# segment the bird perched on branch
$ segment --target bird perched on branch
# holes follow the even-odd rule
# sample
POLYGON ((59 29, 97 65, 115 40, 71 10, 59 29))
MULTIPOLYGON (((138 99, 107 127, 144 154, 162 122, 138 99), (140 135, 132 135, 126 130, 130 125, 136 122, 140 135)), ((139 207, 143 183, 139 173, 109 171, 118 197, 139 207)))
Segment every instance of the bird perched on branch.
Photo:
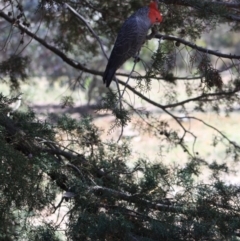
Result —
POLYGON ((112 80, 117 69, 127 60, 131 57, 135 57, 137 55, 146 39, 148 31, 154 24, 162 22, 162 16, 159 10, 158 11, 158 6, 157 1, 153 1, 147 6, 141 8, 131 15, 123 24, 119 32, 116 40, 103 76, 103 81, 108 88, 112 80))

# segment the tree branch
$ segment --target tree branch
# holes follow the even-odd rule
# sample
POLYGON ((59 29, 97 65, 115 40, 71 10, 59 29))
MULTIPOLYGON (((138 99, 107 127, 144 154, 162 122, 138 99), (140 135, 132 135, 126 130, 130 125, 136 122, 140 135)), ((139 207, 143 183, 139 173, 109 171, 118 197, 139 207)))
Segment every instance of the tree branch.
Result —
POLYGON ((148 98, 147 97, 136 90, 134 89, 136 88, 129 86, 131 85, 126 85, 126 83, 120 80, 118 80, 121 84, 126 86, 126 88, 147 102, 165 111, 166 109, 175 107, 180 106, 193 101, 200 101, 205 98, 210 97, 217 96, 228 95, 226 96, 232 95, 238 92, 239 90, 236 89, 236 90, 228 92, 219 92, 215 93, 203 94, 199 96, 188 99, 175 103, 166 105, 162 105, 148 98))
POLYGON ((41 38, 37 36, 37 35, 33 33, 23 25, 21 23, 17 24, 14 20, 4 13, 5 12, 0 11, 0 17, 4 18, 7 21, 12 24, 26 34, 31 37, 45 47, 54 53, 58 56, 65 62, 71 66, 75 68, 83 71, 89 73, 96 75, 102 75, 103 73, 99 71, 93 70, 91 70, 87 68, 83 65, 78 62, 67 57, 65 54, 55 47, 49 44, 41 38))
POLYGON ((233 146, 238 150, 240 150, 240 146, 235 142, 231 140, 224 134, 223 133, 223 132, 219 130, 215 127, 209 124, 203 120, 200 119, 193 116, 188 116, 187 118, 191 119, 196 120, 202 123, 206 126, 214 130, 225 139, 233 146))
POLYGON ((66 3, 65 2, 65 6, 76 16, 86 25, 88 29, 93 35, 99 44, 101 48, 102 52, 107 60, 108 60, 108 57, 104 49, 101 39, 99 37, 92 28, 82 16, 77 12, 69 5, 66 3))
POLYGON ((153 209, 155 210, 172 212, 174 213, 178 212, 185 213, 185 211, 182 207, 178 206, 169 205, 157 203, 158 202, 153 202, 140 198, 137 197, 137 195, 130 195, 126 193, 118 191, 108 188, 100 186, 92 186, 94 187, 90 187, 90 191, 99 196, 100 193, 103 196, 110 196, 115 198, 124 200, 129 202, 136 203, 140 204, 153 209))
POLYGON ((207 54, 211 54, 219 57, 231 59, 236 59, 240 60, 240 55, 226 54, 221 53, 217 51, 212 50, 198 46, 197 45, 183 39, 173 36, 167 35, 163 35, 158 33, 158 34, 155 35, 155 38, 159 39, 166 40, 176 41, 199 51, 207 54))
MULTIPOLYGON (((71 66, 82 71, 96 75, 102 76, 103 72, 98 71, 89 69, 72 59, 68 58, 65 54, 55 47, 49 44, 45 41, 29 30, 24 26, 21 24, 16 24, 14 20, 4 13, 5 12, 0 11, 0 17, 4 18, 4 19, 18 28, 29 36, 33 38, 34 39, 61 58, 65 62, 71 66)), ((174 41, 178 41, 192 48, 202 52, 212 54, 220 57, 234 59, 240 59, 240 56, 236 55, 232 55, 222 54, 215 51, 206 49, 191 43, 187 41, 177 37, 158 34, 156 34, 155 37, 161 39, 165 39, 174 41)), ((118 80, 120 84, 124 85, 127 88, 132 92, 147 102, 163 110, 167 113, 169 114, 169 112, 165 109, 178 106, 194 100, 199 100, 202 98, 206 98, 207 96, 208 95, 204 95, 187 100, 177 103, 166 105, 162 105, 148 98, 136 90, 132 87, 128 85, 124 82, 120 80, 118 80)))

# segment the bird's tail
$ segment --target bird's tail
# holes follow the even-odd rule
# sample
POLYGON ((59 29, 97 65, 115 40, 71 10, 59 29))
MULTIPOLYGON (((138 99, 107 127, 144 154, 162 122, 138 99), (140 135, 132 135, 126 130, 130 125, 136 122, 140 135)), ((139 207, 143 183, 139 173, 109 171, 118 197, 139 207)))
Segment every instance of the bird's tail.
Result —
POLYGON ((108 68, 108 65, 105 71, 103 77, 103 81, 105 85, 106 83, 106 87, 109 87, 112 80, 116 71, 116 69, 112 68, 108 68))

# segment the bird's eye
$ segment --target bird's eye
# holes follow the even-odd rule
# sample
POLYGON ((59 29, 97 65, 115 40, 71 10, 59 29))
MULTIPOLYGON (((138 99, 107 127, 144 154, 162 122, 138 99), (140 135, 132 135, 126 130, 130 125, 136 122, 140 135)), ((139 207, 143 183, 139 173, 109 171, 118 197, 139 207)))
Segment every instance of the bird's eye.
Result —
POLYGON ((158 20, 158 18, 155 19, 158 20))

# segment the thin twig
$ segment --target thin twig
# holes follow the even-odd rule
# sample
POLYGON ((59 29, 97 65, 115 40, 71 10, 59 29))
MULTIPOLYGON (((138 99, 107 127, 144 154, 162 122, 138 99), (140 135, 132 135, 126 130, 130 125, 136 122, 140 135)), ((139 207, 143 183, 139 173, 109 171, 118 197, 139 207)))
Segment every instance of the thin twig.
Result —
MULTIPOLYGON (((65 6, 76 16, 86 25, 88 29, 93 35, 99 44, 101 48, 103 54, 108 61, 108 57, 105 51, 101 40, 98 35, 97 35, 93 29, 84 18, 83 16, 82 16, 72 8, 69 4, 65 3, 65 6)), ((114 75, 114 79, 116 83, 119 96, 119 100, 118 103, 120 103, 120 108, 122 111, 123 105, 122 107, 121 96, 120 88, 119 85, 118 80, 114 75)), ((121 128, 121 132, 119 137, 117 141, 118 142, 119 142, 122 136, 123 132, 123 125, 121 128)))
POLYGON ((101 39, 99 37, 88 23, 84 18, 83 16, 82 16, 72 8, 69 4, 65 3, 65 6, 76 16, 86 25, 88 29, 93 35, 96 39, 99 44, 104 55, 107 60, 108 60, 108 57, 104 49, 101 39))
POLYGON ((218 133, 232 145, 236 148, 240 150, 240 146, 236 143, 235 142, 230 140, 226 135, 221 132, 223 131, 221 131, 215 127, 211 125, 206 122, 205 121, 193 116, 188 116, 189 119, 193 119, 198 121, 202 123, 208 127, 209 127, 214 130, 218 133))
POLYGON ((140 203, 146 206, 155 210, 172 212, 174 213, 179 212, 183 213, 188 212, 190 212, 190 210, 185 210, 181 207, 180 206, 168 205, 155 202, 153 202, 140 198, 138 198, 138 195, 131 195, 124 192, 118 191, 115 190, 110 188, 99 186, 92 186, 94 187, 89 187, 89 191, 95 193, 97 196, 100 191, 102 196, 108 195, 106 196, 111 196, 115 198, 124 200, 129 202, 136 203, 140 203))
POLYGON ((173 36, 167 35, 163 35, 158 33, 158 34, 155 35, 155 38, 166 40, 176 41, 190 47, 199 51, 205 53, 211 54, 219 57, 231 59, 236 59, 240 60, 240 55, 228 54, 224 54, 214 50, 212 50, 198 46, 197 45, 185 40, 184 39, 173 36))
POLYGON ((126 89, 126 85, 127 85, 129 81, 132 76, 132 75, 135 70, 136 65, 137 63, 136 59, 135 59, 133 67, 129 75, 128 74, 128 78, 125 85, 121 96, 120 97, 122 100, 125 91, 126 89))
MULTIPOLYGON (((126 89, 126 85, 127 85, 132 75, 132 73, 133 73, 137 62, 136 59, 135 59, 133 67, 129 75, 128 74, 128 78, 125 84, 122 94, 120 94, 119 98, 118 103, 117 101, 117 106, 119 102, 120 104, 120 109, 122 105, 122 100, 124 93, 126 89)), ((123 133, 123 126, 121 126, 121 131, 118 139, 117 142, 118 143, 122 137, 123 133)), ((120 89, 119 88, 119 93, 120 93, 120 89)), ((116 79, 117 81, 117 78, 116 79)))

